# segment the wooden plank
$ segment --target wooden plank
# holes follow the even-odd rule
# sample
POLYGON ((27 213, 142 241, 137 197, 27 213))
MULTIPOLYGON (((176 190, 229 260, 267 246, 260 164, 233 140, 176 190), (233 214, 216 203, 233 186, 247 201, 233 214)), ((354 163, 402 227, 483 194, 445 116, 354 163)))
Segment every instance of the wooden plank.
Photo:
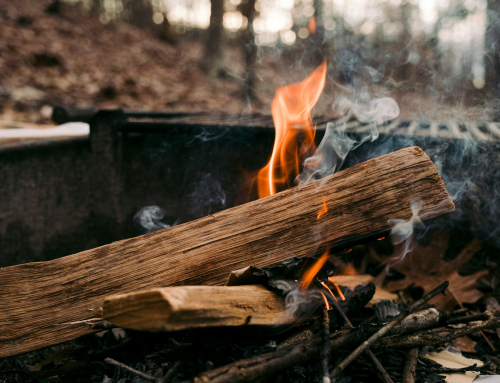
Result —
POLYGON ((274 293, 259 285, 248 285, 244 286, 187 286, 169 287, 111 296, 105 299, 103 306, 103 315, 105 319, 120 327, 132 329, 156 332, 161 331, 173 331, 186 329, 222 326, 269 325, 281 325, 293 323, 294 319, 285 309, 283 300, 277 297, 274 293))
POLYGON ((435 167, 425 153, 419 147, 410 147, 357 165, 328 177, 299 188, 293 188, 269 197, 225 210, 191 222, 138 237, 115 242, 101 247, 47 262, 23 264, 0 269, 0 357, 21 353, 69 340, 92 331, 82 321, 100 317, 100 308, 106 296, 159 287, 179 285, 221 285, 226 282, 229 272, 250 265, 265 267, 293 256, 307 256, 344 241, 371 234, 390 230, 388 218, 407 219, 411 218, 410 199, 415 198, 422 200, 421 219, 430 219, 454 210, 454 206, 435 167), (325 201, 329 212, 317 221, 317 216, 325 201))
MULTIPOLYGON (((161 288, 110 296, 104 300, 103 309, 103 317, 117 326, 135 330, 156 332, 163 331, 175 331, 193 328, 200 328, 222 326, 266 326, 290 324, 294 322, 293 314, 286 311, 283 300, 261 285, 244 285, 240 286, 181 286, 161 288)), ((366 284, 374 279, 371 275, 342 275, 333 277, 337 284, 348 287, 353 290, 360 284, 366 284)), ((384 299, 397 300, 398 296, 377 287, 373 297, 367 307, 384 299)))

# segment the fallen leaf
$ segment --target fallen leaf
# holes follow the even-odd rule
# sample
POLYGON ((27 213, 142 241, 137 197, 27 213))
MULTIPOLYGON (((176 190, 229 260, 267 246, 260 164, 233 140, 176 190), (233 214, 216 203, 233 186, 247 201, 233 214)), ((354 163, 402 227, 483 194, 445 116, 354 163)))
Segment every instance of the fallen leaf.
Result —
MULTIPOLYGON (((432 299, 431 303, 439 309, 452 310, 457 304, 474 303, 484 295, 474 287, 477 278, 488 273, 487 269, 471 275, 464 276, 458 275, 458 269, 470 260, 481 247, 481 242, 474 238, 453 261, 447 261, 442 258, 447 249, 449 233, 441 231, 432 235, 431 239, 426 246, 417 245, 412 251, 400 260, 389 264, 391 268, 404 275, 404 279, 393 281, 387 278, 386 270, 377 279, 383 288, 390 291, 399 291, 412 286, 422 288, 425 295, 444 281, 448 280, 450 284, 446 295, 439 295, 432 299)), ((396 247, 395 254, 400 250, 396 247)))

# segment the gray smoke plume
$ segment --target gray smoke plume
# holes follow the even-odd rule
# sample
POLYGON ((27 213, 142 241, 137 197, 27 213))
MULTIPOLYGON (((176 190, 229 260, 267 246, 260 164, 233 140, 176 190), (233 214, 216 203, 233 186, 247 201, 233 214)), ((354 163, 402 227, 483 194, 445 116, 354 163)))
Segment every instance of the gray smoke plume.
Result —
POLYGON ((191 208, 191 212, 201 217, 211 214, 214 207, 219 206, 224 206, 226 202, 226 195, 218 181, 213 179, 209 173, 202 176, 200 180, 196 184, 194 192, 188 196, 189 198, 191 208))
POLYGON ((134 218, 134 222, 136 226, 140 228, 143 233, 149 233, 158 230, 168 228, 171 226, 160 221, 164 218, 164 212, 160 207, 156 206, 148 206, 141 209, 135 214, 134 218))
POLYGON ((347 114, 347 118, 343 119, 342 123, 328 123, 323 139, 312 157, 307 158, 304 163, 304 167, 302 172, 298 177, 299 184, 302 185, 314 180, 323 178, 336 172, 339 170, 349 152, 355 149, 368 140, 375 141, 378 137, 377 123, 398 117, 400 110, 398 105, 394 99, 386 97, 373 99, 367 104, 361 104, 353 102, 345 98, 341 98, 338 102, 339 111, 343 114, 347 114), (346 122, 353 115, 361 122, 368 124, 364 131, 358 133, 358 137, 352 138, 347 135, 346 128, 346 122))
POLYGON ((425 225, 419 217, 419 212, 424 204, 421 200, 417 200, 410 203, 412 214, 411 218, 407 221, 399 219, 392 219, 388 220, 388 224, 392 227, 390 234, 391 241, 393 245, 403 244, 401 249, 395 260, 396 262, 400 260, 413 249, 416 243, 414 240, 414 228, 424 229, 425 225))

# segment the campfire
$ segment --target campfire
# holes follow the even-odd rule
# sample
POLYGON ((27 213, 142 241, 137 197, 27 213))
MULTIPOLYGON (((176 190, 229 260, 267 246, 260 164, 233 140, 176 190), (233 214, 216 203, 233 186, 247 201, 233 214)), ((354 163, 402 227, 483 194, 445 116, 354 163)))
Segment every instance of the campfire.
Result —
POLYGON ((485 345, 485 352, 496 352, 500 308, 494 292, 475 289, 477 280, 489 273, 483 269, 464 277, 456 272, 482 247, 479 238, 472 238, 450 262, 442 260, 451 229, 431 232, 430 244, 424 245, 418 237, 436 222, 444 223, 455 210, 455 206, 436 165, 418 145, 371 155, 368 160, 346 166, 347 156, 364 143, 368 145, 400 114, 396 102, 389 98, 379 98, 361 106, 342 99, 336 102, 346 118, 328 124, 319 145, 315 144, 317 127, 311 113, 322 93, 327 72, 325 60, 302 82, 278 88, 272 105, 275 139, 267 164, 252 175, 246 195, 258 195, 258 199, 184 223, 47 262, 24 264, 1 269, 0 354, 2 365, 21 380, 68 376, 93 366, 105 375, 103 382, 147 381, 238 382, 262 381, 385 382, 439 382, 451 374, 461 374, 471 381, 479 374, 496 374, 500 365, 494 356, 475 354, 474 346, 485 345), (28 370, 19 369, 15 356, 24 353, 37 363, 28 370), (347 131, 352 120, 358 124, 354 133, 347 131), (393 250, 388 255, 379 249, 385 246, 393 250), (458 346, 464 355, 453 353, 458 346))

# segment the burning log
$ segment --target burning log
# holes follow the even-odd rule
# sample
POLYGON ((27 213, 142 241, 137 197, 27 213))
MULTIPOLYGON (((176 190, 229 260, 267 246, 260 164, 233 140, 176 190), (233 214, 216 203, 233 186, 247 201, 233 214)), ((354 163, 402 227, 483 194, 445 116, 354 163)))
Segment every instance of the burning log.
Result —
POLYGON ((198 220, 135 238, 128 239, 52 261, 19 265, 0 269, 0 358, 63 342, 94 331, 86 323, 100 317, 100 308, 106 296, 165 286, 202 284, 219 285, 225 283, 229 272, 252 264, 262 267, 279 262, 293 255, 299 257, 391 230, 387 220, 392 218, 409 219, 412 215, 409 199, 418 198, 423 202, 419 217, 424 220, 431 219, 454 210, 454 206, 434 165, 419 147, 411 147, 362 163, 323 179, 205 217, 198 220), (318 221, 318 213, 327 205, 328 212, 318 221))
POLYGON ((222 326, 265 325, 281 325, 293 322, 293 317, 286 312, 283 301, 265 287, 256 285, 246 286, 188 286, 163 288, 109 297, 104 301, 103 310, 103 316, 117 326, 136 330, 157 331, 173 331, 194 328, 222 326))

